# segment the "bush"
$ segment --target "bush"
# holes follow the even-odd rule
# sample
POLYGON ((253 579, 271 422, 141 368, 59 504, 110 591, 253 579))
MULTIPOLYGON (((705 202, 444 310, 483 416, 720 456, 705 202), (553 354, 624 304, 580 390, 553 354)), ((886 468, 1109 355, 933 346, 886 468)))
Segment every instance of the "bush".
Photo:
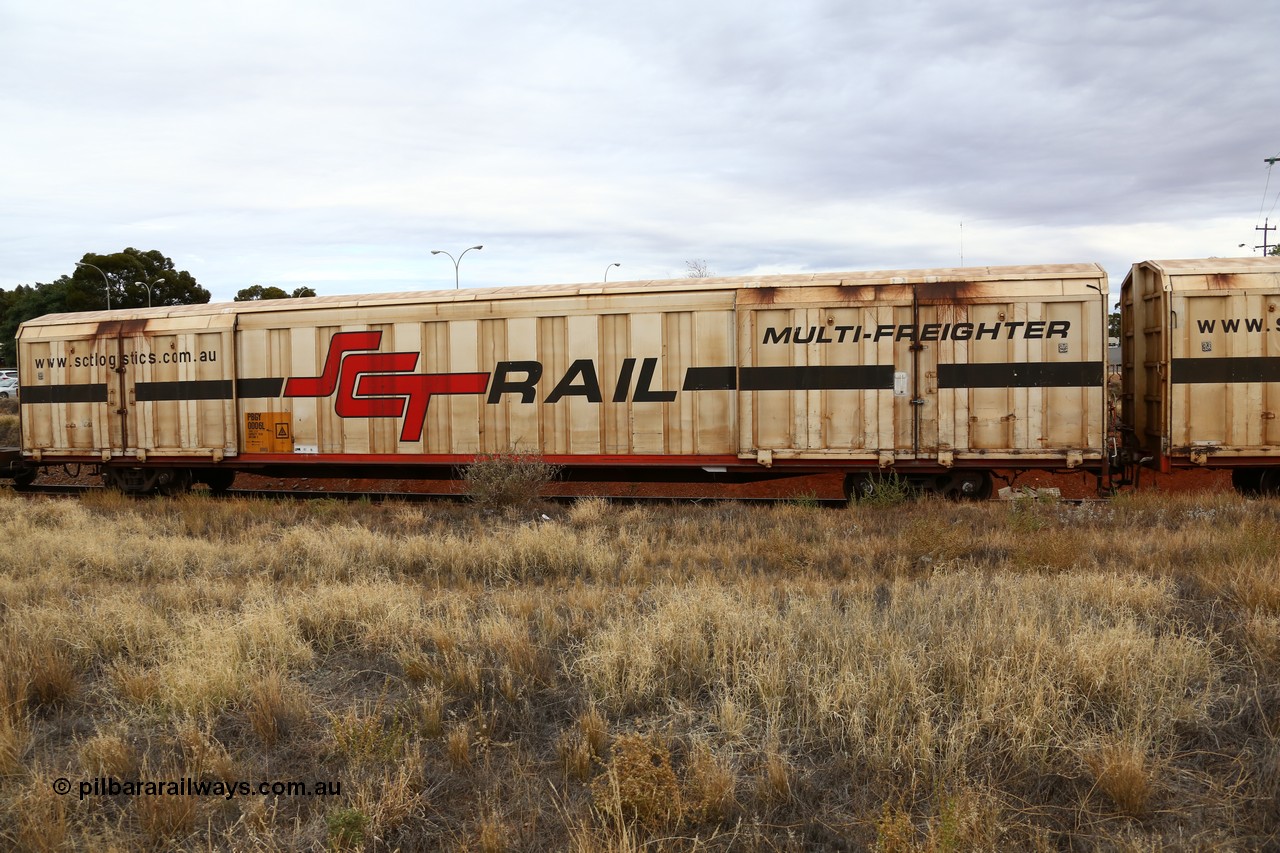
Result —
POLYGON ((474 462, 463 470, 462 476, 467 496, 486 510, 526 508, 539 498, 541 490, 558 477, 560 468, 545 461, 540 454, 512 452, 477 456, 474 462))
POLYGON ((893 471, 886 475, 878 473, 859 475, 852 479, 849 490, 851 500, 860 506, 881 507, 896 507, 910 500, 912 496, 912 488, 908 481, 893 471))
POLYGON ((592 783, 593 802, 601 814, 617 820, 634 823, 650 831, 678 822, 682 809, 677 779, 671 765, 669 748, 660 739, 637 734, 623 734, 616 740, 606 772, 592 783))

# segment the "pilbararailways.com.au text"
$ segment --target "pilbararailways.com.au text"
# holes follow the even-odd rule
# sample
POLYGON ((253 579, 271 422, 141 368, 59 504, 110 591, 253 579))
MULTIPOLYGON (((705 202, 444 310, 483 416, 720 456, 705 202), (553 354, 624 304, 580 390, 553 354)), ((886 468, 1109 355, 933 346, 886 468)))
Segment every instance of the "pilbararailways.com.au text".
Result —
POLYGON ((74 790, 81 801, 88 797, 137 796, 183 796, 218 797, 228 800, 238 797, 259 796, 337 796, 341 794, 341 782, 328 780, 312 782, 293 780, 250 782, 196 779, 189 777, 166 781, 101 777, 73 781, 61 776, 51 784, 57 795, 68 795, 74 790))

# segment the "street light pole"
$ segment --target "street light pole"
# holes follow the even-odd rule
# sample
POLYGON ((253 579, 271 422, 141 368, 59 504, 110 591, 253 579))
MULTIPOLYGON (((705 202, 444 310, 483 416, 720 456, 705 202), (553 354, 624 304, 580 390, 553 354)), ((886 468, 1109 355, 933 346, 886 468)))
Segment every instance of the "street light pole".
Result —
POLYGON ((467 252, 474 250, 483 250, 483 245, 477 245, 465 249, 455 260, 451 253, 441 250, 432 250, 431 254, 435 255, 440 254, 446 254, 454 264, 455 268, 455 289, 459 289, 460 285, 459 280, 459 271, 460 262, 467 252))
POLYGON ((620 263, 616 262, 606 266, 604 273, 603 281, 607 283, 607 279, 608 273, 610 268, 615 267, 620 267, 620 263))
POLYGON ((111 311, 110 296, 110 282, 106 274, 98 267, 92 264, 81 262, 76 262, 75 266, 82 267, 88 267, 96 270, 102 275, 106 288, 107 310, 111 311))
MULTIPOLYGON (((136 281, 133 284, 146 288, 147 294, 147 307, 151 309, 151 289, 152 285, 144 282, 136 281)), ((161 277, 156 280, 154 284, 157 285, 166 281, 165 277, 161 277)))

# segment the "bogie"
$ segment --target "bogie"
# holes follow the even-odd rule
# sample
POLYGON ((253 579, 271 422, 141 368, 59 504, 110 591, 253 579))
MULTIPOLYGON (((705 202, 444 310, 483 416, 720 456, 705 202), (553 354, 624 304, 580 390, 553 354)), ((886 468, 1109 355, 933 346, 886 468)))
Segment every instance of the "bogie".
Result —
POLYGON ((956 500, 988 500, 993 492, 993 478, 991 472, 979 470, 963 470, 934 475, 912 474, 899 474, 895 472, 854 472, 845 477, 845 499, 867 502, 893 501, 916 495, 935 494, 956 500))
POLYGON ((193 479, 190 469, 170 468, 107 467, 102 471, 104 486, 130 494, 141 495, 157 494, 176 495, 184 493, 190 489, 193 479))

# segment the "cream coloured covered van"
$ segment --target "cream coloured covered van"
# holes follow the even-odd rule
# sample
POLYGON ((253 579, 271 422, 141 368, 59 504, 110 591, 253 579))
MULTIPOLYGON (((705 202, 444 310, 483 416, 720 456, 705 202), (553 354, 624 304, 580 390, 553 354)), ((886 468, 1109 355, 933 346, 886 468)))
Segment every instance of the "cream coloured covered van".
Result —
POLYGON ((138 491, 202 480, 221 487, 238 470, 299 473, 371 468, 398 477, 456 466, 484 453, 535 452, 572 470, 615 471, 620 479, 656 470, 770 475, 818 471, 894 471, 924 478, 941 489, 985 494, 995 468, 1094 468, 1104 454, 1106 275, 1096 264, 817 274, 501 288, 200 305, 47 316, 23 324, 19 334, 23 453, 33 464, 91 463, 102 467, 109 481, 138 491))
MULTIPOLYGON (((1135 264, 1121 287, 1123 385, 1121 419, 1131 453, 1149 460, 1148 464, 1166 472, 1181 467, 1233 467, 1238 487, 1256 487, 1266 465, 1280 464, 1280 265, 1280 258, 1253 258, 1147 261, 1135 264)), ((1274 474, 1267 478, 1269 492, 1280 484, 1274 474)))

